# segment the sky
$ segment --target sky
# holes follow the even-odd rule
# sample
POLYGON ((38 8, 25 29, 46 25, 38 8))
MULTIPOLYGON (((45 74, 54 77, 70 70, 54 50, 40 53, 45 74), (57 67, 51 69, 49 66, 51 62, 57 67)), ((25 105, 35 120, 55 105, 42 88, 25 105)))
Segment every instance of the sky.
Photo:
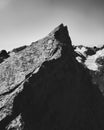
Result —
POLYGON ((62 23, 68 26, 69 34, 71 38, 73 44, 77 45, 80 44, 91 46, 94 45, 99 45, 104 44, 104 0, 0 0, 0 50, 4 49, 9 50, 24 45, 28 45, 32 42, 44 37, 51 31, 60 24, 62 23))

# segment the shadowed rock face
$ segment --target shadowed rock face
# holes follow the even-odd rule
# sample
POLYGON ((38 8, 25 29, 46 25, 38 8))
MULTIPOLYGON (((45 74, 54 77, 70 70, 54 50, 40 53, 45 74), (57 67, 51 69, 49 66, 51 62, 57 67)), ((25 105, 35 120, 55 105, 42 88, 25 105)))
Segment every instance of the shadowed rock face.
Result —
POLYGON ((39 69, 25 74, 25 80, 16 87, 13 92, 17 89, 22 85, 23 89, 17 94, 13 100, 12 114, 5 117, 0 123, 0 130, 11 130, 13 129, 18 130, 18 128, 21 130, 78 130, 102 130, 104 127, 104 98, 101 94, 97 86, 94 85, 91 80, 91 76, 88 69, 83 67, 83 65, 77 62, 75 53, 72 45, 71 44, 71 40, 68 34, 67 27, 61 25, 50 33, 46 38, 39 41, 35 43, 41 50, 42 46, 38 46, 37 44, 44 45, 44 40, 46 44, 42 52, 45 56, 45 60, 42 60, 39 69), (56 45, 51 51, 47 51, 46 48, 50 48, 52 44, 56 45), (48 38, 48 42, 46 42, 48 38))
MULTIPOLYGON (((61 29, 61 31, 64 27, 65 26, 61 25, 56 28, 48 35, 44 38, 36 42, 34 42, 29 46, 28 46, 23 49, 19 48, 19 51, 13 51, 9 52, 10 57, 9 57, 0 64, 0 121, 5 125, 0 125, 0 126, 4 126, 8 125, 8 123, 14 119, 18 120, 17 117, 22 117, 19 115, 13 116, 15 117, 11 119, 12 112, 14 99, 23 89, 24 87, 24 83, 28 81, 28 80, 32 75, 33 74, 37 73, 39 69, 44 61, 48 61, 50 60, 59 58, 61 55, 62 45, 55 37, 55 33, 61 29), (8 119, 10 116, 10 120, 8 119)), ((3 130, 4 130, 4 127, 3 128, 3 130)))

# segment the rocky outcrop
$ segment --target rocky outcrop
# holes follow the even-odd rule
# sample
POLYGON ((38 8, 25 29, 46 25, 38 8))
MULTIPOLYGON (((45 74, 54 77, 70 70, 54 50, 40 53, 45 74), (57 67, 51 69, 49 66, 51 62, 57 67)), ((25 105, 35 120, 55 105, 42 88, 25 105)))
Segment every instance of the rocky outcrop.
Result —
MULTIPOLYGON (((9 57, 3 61, 0 65, 0 121, 4 119, 7 116, 12 114, 13 102, 14 98, 18 95, 18 93, 22 91, 23 87, 23 84, 28 81, 28 78, 31 77, 32 74, 37 72, 44 61, 53 60, 51 59, 56 59, 61 56, 61 47, 62 45, 55 39, 54 32, 56 32, 60 30, 63 30, 63 25, 61 25, 58 27, 46 37, 36 42, 35 42, 23 49, 15 52, 14 50, 10 52, 9 53, 10 57, 9 57)), ((4 54, 3 56, 5 56, 4 54)))
POLYGON ((100 47, 88 47, 80 45, 81 46, 75 46, 74 49, 76 53, 76 57, 77 61, 83 65, 84 67, 89 69, 91 77, 92 77, 92 82, 97 85, 98 85, 98 87, 100 90, 103 96, 104 94, 104 72, 103 74, 104 70, 103 72, 104 66, 104 45, 100 47))
POLYGON ((5 59, 9 57, 9 55, 6 50, 2 50, 1 52, 0 50, 0 63, 4 61, 5 59))
POLYGON ((1 80, 0 85, 1 83, 0 96, 1 96, 0 103, 0 130, 9 130, 13 129, 18 130, 18 129, 23 130, 67 130, 96 130, 94 129, 101 130, 104 128, 104 98, 100 92, 97 86, 92 83, 92 78, 90 74, 90 71, 81 64, 76 60, 76 53, 71 43, 71 40, 68 33, 67 27, 62 24, 55 29, 46 37, 36 42, 34 42, 29 46, 18 52, 11 52, 10 57, 5 60, 5 61, 1 63, 0 68, 1 80))

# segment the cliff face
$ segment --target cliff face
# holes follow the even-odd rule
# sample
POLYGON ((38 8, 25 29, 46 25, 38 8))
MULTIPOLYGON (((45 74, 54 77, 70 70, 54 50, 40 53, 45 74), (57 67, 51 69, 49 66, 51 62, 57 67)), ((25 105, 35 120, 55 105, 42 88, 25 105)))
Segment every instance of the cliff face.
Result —
POLYGON ((104 98, 100 92, 97 86, 92 83, 92 78, 90 74, 88 69, 81 64, 77 62, 76 57, 76 53, 71 43, 71 40, 69 36, 68 31, 66 26, 61 25, 54 30, 45 38, 33 43, 29 46, 18 52, 10 52, 10 58, 7 58, 0 66, 3 73, 6 71, 4 66, 7 66, 7 62, 11 69, 6 69, 9 71, 8 73, 12 72, 12 75, 10 76, 8 74, 4 77, 5 79, 1 81, 3 88, 1 87, 1 100, 0 115, 1 119, 0 126, 0 130, 13 130, 11 129, 19 130, 17 129, 24 130, 68 130, 90 130, 88 129, 95 130, 99 130, 104 128, 104 98), (12 81, 6 78, 15 76, 12 81), (7 85, 8 81, 11 83, 7 85))

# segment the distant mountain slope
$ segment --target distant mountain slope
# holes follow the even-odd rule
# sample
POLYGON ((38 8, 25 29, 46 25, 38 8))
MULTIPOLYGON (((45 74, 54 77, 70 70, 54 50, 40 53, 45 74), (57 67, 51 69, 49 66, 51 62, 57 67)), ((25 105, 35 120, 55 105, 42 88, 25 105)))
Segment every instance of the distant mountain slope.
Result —
MULTIPOLYGON (((30 46, 26 46, 26 47, 19 51, 12 51, 8 54, 11 56, 4 60, 0 65, 0 85, 1 83, 0 92, 0 130, 13 130, 11 129, 18 130, 104 130, 104 97, 101 93, 97 85, 92 82, 93 76, 87 66, 84 64, 88 55, 88 54, 77 51, 75 51, 76 48, 72 46, 71 39, 70 39, 67 27, 61 24, 50 33, 44 38, 36 42, 33 42, 30 46), (85 60, 79 63, 77 60, 77 56, 86 58, 85 60)), ((91 49, 90 55, 93 56, 96 52, 96 50, 91 49)))
POLYGON ((104 67, 104 46, 100 47, 94 47, 90 48, 92 47, 80 46, 75 46, 74 49, 76 53, 76 57, 77 61, 81 63, 82 64, 84 64, 82 65, 90 70, 90 73, 92 77, 92 82, 95 84, 99 86, 100 90, 104 96, 104 72, 103 74, 104 70, 103 71, 104 67))

